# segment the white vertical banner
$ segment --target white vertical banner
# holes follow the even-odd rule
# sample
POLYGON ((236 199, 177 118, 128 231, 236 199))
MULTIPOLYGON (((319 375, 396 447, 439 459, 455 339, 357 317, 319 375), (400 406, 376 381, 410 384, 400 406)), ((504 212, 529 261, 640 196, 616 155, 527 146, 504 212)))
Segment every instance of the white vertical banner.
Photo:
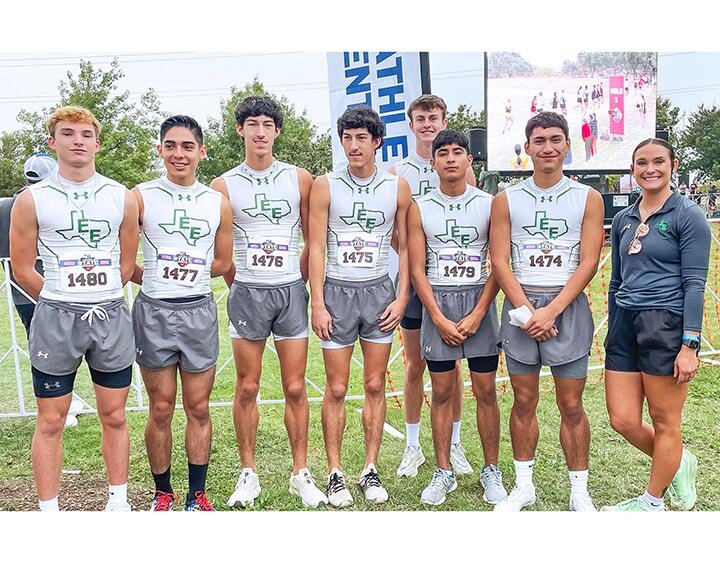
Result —
POLYGON ((390 52, 328 52, 328 78, 330 99, 333 164, 334 170, 348 164, 337 134, 337 120, 348 108, 362 105, 370 107, 378 113, 385 124, 386 129, 383 146, 377 151, 376 160, 378 167, 386 169, 415 150, 415 138, 408 126, 407 109, 410 103, 422 94, 419 52, 410 53, 390 52))

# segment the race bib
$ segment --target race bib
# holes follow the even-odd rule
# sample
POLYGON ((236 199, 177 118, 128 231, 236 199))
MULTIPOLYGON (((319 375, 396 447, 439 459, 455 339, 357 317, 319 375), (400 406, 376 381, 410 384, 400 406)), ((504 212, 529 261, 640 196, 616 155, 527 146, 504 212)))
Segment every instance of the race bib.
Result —
POLYGON ((367 268, 372 268, 376 267, 378 259, 380 247, 380 238, 375 236, 364 233, 346 235, 344 239, 338 238, 337 245, 337 261, 338 265, 344 267, 367 268))
POLYGON ((469 251, 464 249, 449 253, 442 253, 438 254, 438 266, 437 270, 438 274, 438 282, 451 282, 460 285, 476 282, 482 279, 486 263, 486 253, 469 251))
POLYGON ((74 293, 85 293, 89 291, 107 289, 110 283, 112 270, 112 259, 109 251, 92 251, 88 252, 63 253, 59 255, 59 265, 61 288, 63 292, 74 293))
POLYGON ((520 245, 520 257, 524 268, 533 271, 537 271, 540 269, 568 269, 571 252, 571 246, 560 241, 543 241, 539 242, 533 241, 523 241, 520 245))
POLYGON ((290 254, 289 239, 284 237, 262 238, 254 237, 250 237, 247 246, 247 268, 254 271, 277 272, 288 272, 290 254))
POLYGON ((188 287, 194 287, 198 282, 207 265, 206 256, 198 252, 194 253, 192 250, 169 247, 160 247, 157 254, 156 269, 156 279, 163 283, 188 287))

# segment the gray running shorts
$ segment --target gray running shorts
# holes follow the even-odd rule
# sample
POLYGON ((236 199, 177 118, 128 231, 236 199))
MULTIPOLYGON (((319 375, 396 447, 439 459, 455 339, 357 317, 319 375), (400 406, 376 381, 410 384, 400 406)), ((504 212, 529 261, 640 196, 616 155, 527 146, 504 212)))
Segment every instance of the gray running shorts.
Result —
POLYGON ((330 340, 341 347, 353 345, 358 337, 370 341, 384 340, 393 335, 393 331, 385 332, 379 329, 380 322, 379 318, 390 303, 396 299, 394 287, 390 278, 386 275, 378 279, 360 282, 344 281, 329 278, 325 280, 324 291, 324 299, 326 308, 331 316, 333 329, 330 340))
POLYGON ((227 304, 228 317, 235 331, 234 337, 252 340, 262 340, 268 338, 272 332, 276 337, 287 338, 297 337, 308 331, 308 306, 309 296, 303 281, 299 280, 288 284, 279 286, 255 286, 235 281, 231 286, 227 304))
MULTIPOLYGON (((421 351, 422 357, 428 360, 438 361, 491 356, 498 355, 499 327, 497 310, 494 299, 476 333, 458 346, 449 346, 442 338, 426 310, 423 311, 423 319, 420 331, 421 351)), ((434 286, 433 291, 434 297, 443 314, 451 321, 457 322, 472 312, 480 298, 485 285, 474 285, 472 286, 448 287, 434 286)))
POLYGON ((40 298, 35 310, 29 336, 29 349, 31 364, 38 370, 44 373, 54 375, 65 375, 76 371, 80 365, 83 355, 90 367, 101 372, 116 372, 124 369, 132 364, 135 358, 135 343, 130 312, 123 298, 95 304, 68 303, 40 298))
POLYGON ((212 294, 202 296, 196 301, 175 303, 152 298, 140 291, 133 305, 132 316, 136 342, 136 361, 143 369, 156 370, 177 364, 186 372, 202 372, 216 364, 219 351, 217 309, 212 294))
MULTIPOLYGON (((585 379, 587 376, 589 360, 589 356, 586 355, 582 357, 566 364, 556 365, 550 367, 551 372, 554 377, 566 379, 585 379)), ((511 356, 506 356, 506 362, 507 370, 510 376, 515 376, 539 373, 542 368, 542 364, 529 365, 524 364, 515 360, 511 356)))
MULTIPOLYGON (((558 335, 545 342, 535 341, 525 330, 510 324, 508 311, 514 308, 506 298, 503 305, 500 333, 501 346, 506 355, 523 364, 531 366, 537 365, 556 366, 568 364, 589 354, 593 337, 594 323, 587 298, 584 293, 580 293, 576 299, 557 317, 555 324, 558 330, 558 335)), ((530 303, 536 308, 544 307, 556 297, 562 288, 542 290, 525 287, 523 289, 530 303)))

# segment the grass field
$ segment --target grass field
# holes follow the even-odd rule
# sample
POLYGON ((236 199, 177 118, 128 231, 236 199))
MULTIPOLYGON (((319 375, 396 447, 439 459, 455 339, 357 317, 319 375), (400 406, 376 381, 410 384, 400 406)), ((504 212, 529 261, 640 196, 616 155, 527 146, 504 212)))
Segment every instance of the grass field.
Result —
MULTIPOLYGON (((604 401, 602 370, 591 370, 584 398, 592 433, 589 489, 598 505, 614 503, 642 492, 650 469, 649 459, 634 449, 610 428, 604 401)), ((720 367, 704 363, 690 389, 684 415, 683 438, 699 459, 697 511, 720 510, 720 421, 720 367)), ((260 406, 257 458, 262 490, 254 510, 301 510, 300 500, 288 494, 288 480, 292 467, 289 445, 283 424, 282 405, 272 402, 282 398, 277 359, 267 350, 259 398, 271 401, 260 406)), ((535 481, 539 498, 533 510, 567 510, 569 487, 558 436, 559 420, 551 378, 543 378, 538 412, 541 434, 536 458, 535 481)), ((207 492, 217 509, 226 509, 224 503, 233 489, 240 469, 230 408, 222 404, 231 402, 234 389, 234 369, 230 362, 219 373, 210 401, 220 404, 211 410, 214 431, 207 492)), ((404 440, 384 434, 378 466, 391 501, 378 507, 366 504, 354 488, 355 510, 427 510, 419 501, 420 493, 430 480, 434 466, 428 407, 423 408, 421 441, 427 460, 416 479, 399 479, 394 474, 404 449, 404 440)), ((34 417, 0 418, 0 485, 7 483, 32 489, 30 446, 34 425, 34 417)), ((77 427, 68 429, 64 435, 65 455, 63 468, 100 480, 104 472, 100 451, 99 423, 95 414, 83 414, 77 427)), ((307 370, 308 392, 311 399, 308 465, 320 484, 324 482, 325 460, 319 405, 324 374, 318 339, 313 335, 310 340, 310 357, 307 370)), ((130 486, 135 509, 145 509, 149 505, 152 485, 143 440, 147 412, 133 409, 138 405, 136 391, 131 391, 128 417, 131 435, 130 486)), ((363 442, 359 400, 347 403, 347 426, 343 446, 343 465, 350 481, 355 482, 363 465, 363 442)), ((511 449, 507 424, 513 393, 502 367, 498 376, 501 423, 500 466, 508 489, 514 480, 511 449)), ((438 510, 465 511, 488 510, 476 475, 459 477, 459 487, 438 510)), ((475 423, 475 406, 470 390, 466 388, 461 436, 470 462, 477 468, 482 467, 482 453, 475 423)), ((173 483, 177 493, 185 493, 187 468, 183 448, 184 414, 178 409, 174 420, 173 483)), ((11 355, 0 366, 0 413, 13 413, 19 410, 11 355)), ((587 291, 596 320, 604 318, 609 268, 607 262, 587 291)), ((720 348, 720 305, 708 292, 704 334, 709 342, 720 348)), ((404 433, 402 397, 388 399, 387 423, 404 433)), ((720 247, 713 245, 708 283, 713 288, 720 288, 720 247)), ((400 357, 390 366, 388 392, 402 388, 402 362, 400 357)), ((35 411, 27 360, 22 362, 26 410, 35 411)), ((92 405, 93 396, 84 367, 76 380, 76 391, 92 405)), ((0 308, 0 353, 10 345, 6 306, 0 308)), ((605 332, 602 326, 594 342, 591 366, 602 363, 602 343, 605 332)), ((230 347, 226 329, 221 328, 221 349, 219 368, 230 358, 230 347)), ((356 365, 351 376, 350 395, 362 395, 360 371, 356 365)), ((0 498, 0 510, 25 509, 29 507, 0 498)), ((220 326, 226 327, 225 300, 219 304, 220 326)), ((16 324, 21 341, 25 335, 18 320, 16 324)), ((220 296, 224 288, 216 282, 216 295, 220 296)), ((400 348, 396 337, 394 352, 400 348)))

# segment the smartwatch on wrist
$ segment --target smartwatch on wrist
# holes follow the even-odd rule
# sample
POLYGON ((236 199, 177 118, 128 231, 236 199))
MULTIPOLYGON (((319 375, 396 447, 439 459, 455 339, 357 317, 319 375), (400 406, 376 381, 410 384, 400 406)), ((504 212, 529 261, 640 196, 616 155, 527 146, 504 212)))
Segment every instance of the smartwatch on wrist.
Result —
POLYGON ((698 350, 700 346, 700 337, 697 335, 684 333, 682 339, 682 344, 693 350, 698 350))

